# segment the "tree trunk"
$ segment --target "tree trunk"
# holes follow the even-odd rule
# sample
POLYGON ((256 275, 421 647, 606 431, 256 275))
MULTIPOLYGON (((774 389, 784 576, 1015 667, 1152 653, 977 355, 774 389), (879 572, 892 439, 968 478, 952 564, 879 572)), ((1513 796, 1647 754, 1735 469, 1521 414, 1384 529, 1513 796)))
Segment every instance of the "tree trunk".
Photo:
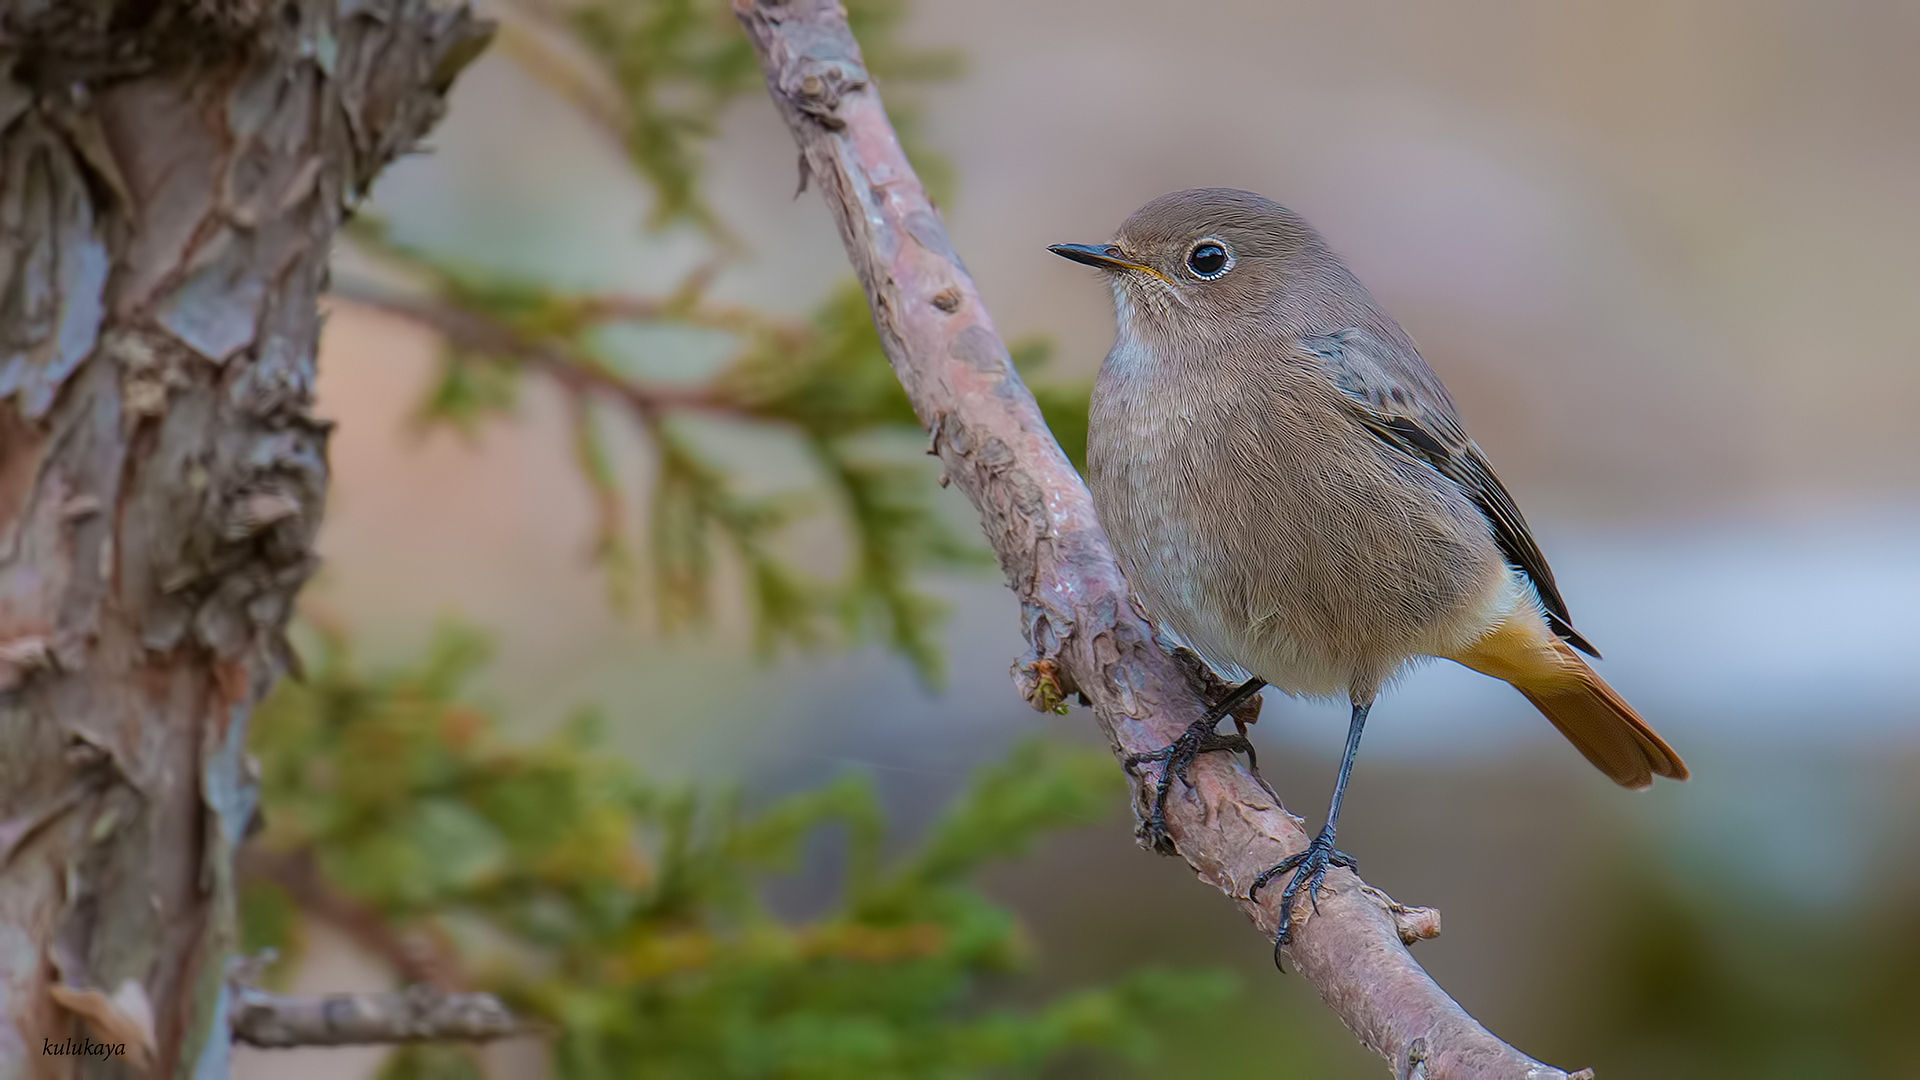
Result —
POLYGON ((454 73, 484 45, 486 29, 464 8, 407 0, 0 0, 0 1077, 127 1075, 115 1057, 155 1076, 218 1078, 227 1075, 229 997, 224 968, 237 940, 231 857, 255 810, 244 744, 249 712, 290 661, 283 634, 292 598, 309 573, 327 484, 326 425, 311 414, 318 312, 330 241, 351 202, 435 121, 454 73))

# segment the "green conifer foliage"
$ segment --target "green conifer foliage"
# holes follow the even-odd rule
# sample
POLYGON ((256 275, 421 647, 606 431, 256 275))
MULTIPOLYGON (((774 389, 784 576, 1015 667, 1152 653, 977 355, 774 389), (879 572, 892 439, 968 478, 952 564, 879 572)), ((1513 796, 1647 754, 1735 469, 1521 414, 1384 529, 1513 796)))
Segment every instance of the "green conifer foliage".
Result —
MULTIPOLYGON (((707 1078, 954 1077, 1030 1073, 1066 1052, 1096 1050, 1138 1060, 1152 1056, 1170 1026, 1231 996, 1225 976, 1152 970, 1015 1009, 997 993, 1031 959, 1015 919, 973 884, 981 867, 1026 852, 1046 832, 1101 817, 1120 801, 1124 783, 1106 752, 1032 740, 987 769, 904 854, 883 855, 885 820, 870 782, 857 775, 757 807, 737 794, 655 785, 599 746, 591 713, 531 745, 504 739, 492 717, 461 700, 460 682, 486 659, 484 644, 470 631, 446 630, 421 662, 406 670, 362 675, 339 637, 323 637, 309 677, 286 685, 261 711, 255 750, 261 760, 266 827, 253 844, 245 903, 249 949, 278 948, 283 970, 300 952, 301 907, 359 913, 361 943, 414 954, 402 959, 450 981, 498 992, 519 1014, 548 1026, 555 1074, 568 1079, 699 1077, 707 1078), (797 869, 802 852, 823 832, 845 843, 844 869, 831 908, 803 922, 778 917, 761 897, 766 880, 797 869)), ((435 1047, 397 1053, 385 1075, 396 1078, 480 1076, 471 1048, 435 1047)))

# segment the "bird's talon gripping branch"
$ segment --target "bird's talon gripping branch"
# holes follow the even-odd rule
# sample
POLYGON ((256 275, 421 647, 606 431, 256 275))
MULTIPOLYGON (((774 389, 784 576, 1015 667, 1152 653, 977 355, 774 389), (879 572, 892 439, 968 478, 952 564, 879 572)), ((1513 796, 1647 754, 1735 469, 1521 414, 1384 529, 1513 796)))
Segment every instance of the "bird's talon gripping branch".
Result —
POLYGON ((1260 889, 1279 876, 1291 872, 1292 876, 1282 893, 1280 914, 1274 944, 1275 966, 1282 966, 1282 950, 1291 940, 1294 906, 1302 890, 1317 915, 1317 895, 1329 870, 1334 867, 1357 869, 1357 863, 1351 856, 1335 848, 1332 829, 1322 829, 1305 850, 1290 857, 1259 875, 1248 890, 1248 899, 1256 899, 1260 889))
POLYGON ((1130 775, 1140 775, 1136 766, 1152 762, 1163 762, 1160 778, 1156 783, 1152 808, 1138 834, 1156 851, 1169 856, 1176 853, 1167 830, 1165 812, 1167 799, 1174 779, 1189 787, 1188 769, 1200 753, 1223 751, 1246 754, 1250 771, 1258 778, 1257 758, 1251 743, 1243 734, 1223 735, 1216 730, 1218 723, 1267 684, 1256 678, 1239 686, 1211 708, 1205 717, 1191 725, 1173 743, 1154 751, 1129 755, 1122 764, 1130 775))

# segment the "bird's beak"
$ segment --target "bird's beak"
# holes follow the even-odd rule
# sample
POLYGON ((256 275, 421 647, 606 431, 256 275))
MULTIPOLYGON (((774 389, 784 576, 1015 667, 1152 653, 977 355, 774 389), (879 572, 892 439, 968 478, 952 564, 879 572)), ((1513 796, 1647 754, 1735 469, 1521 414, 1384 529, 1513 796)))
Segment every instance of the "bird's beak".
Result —
POLYGON ((1128 260, 1120 247, 1112 245, 1055 244, 1046 250, 1069 260, 1107 270, 1151 271, 1150 267, 1128 260))

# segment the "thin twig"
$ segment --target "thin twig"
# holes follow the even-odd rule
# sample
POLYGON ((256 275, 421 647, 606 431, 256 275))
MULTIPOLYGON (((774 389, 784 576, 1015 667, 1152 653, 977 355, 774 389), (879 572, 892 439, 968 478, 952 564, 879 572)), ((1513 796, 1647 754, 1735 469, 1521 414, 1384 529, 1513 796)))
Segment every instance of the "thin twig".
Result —
MULTIPOLYGON (((335 283, 331 295, 340 300, 407 318, 434 330, 450 341, 475 352, 510 358, 541 371, 569 391, 598 393, 616 400, 639 413, 654 414, 667 410, 690 410, 721 413, 742 413, 744 408, 719 391, 703 386, 687 388, 644 384, 624 377, 562 342, 530 337, 490 315, 436 297, 404 295, 347 281, 335 283)), ((581 307, 587 322, 650 321, 672 317, 686 324, 716 329, 743 330, 751 328, 746 316, 729 308, 701 309, 697 317, 677 308, 672 300, 610 295, 583 300, 581 307)))
MULTIPOLYGON (((862 280, 886 352, 951 479, 968 494, 1018 598, 1030 651, 1015 668, 1015 680, 1035 707, 1052 707, 1076 692, 1089 702, 1118 755, 1164 747, 1203 713, 1197 689, 1137 612, 1094 515, 1089 494, 1048 430, 899 143, 835 0, 731 0, 759 55, 772 97, 800 146, 805 166, 835 217, 851 262, 862 280)), ((1302 909, 1288 958, 1364 1043, 1404 1074, 1417 1046, 1426 1077, 1566 1080, 1566 1073, 1533 1060, 1494 1037, 1440 989, 1406 951, 1402 938, 1437 931, 1437 919, 1394 917, 1391 902, 1342 868, 1330 875, 1316 906, 1302 909)), ((1257 904, 1245 895, 1255 876, 1308 843, 1300 823, 1237 761, 1212 753, 1193 766, 1190 786, 1168 801, 1169 830, 1178 851, 1201 877, 1235 899, 1264 934, 1273 934, 1279 912, 1275 889, 1257 904)), ((1135 779, 1136 810, 1147 795, 1144 779, 1135 779)))

